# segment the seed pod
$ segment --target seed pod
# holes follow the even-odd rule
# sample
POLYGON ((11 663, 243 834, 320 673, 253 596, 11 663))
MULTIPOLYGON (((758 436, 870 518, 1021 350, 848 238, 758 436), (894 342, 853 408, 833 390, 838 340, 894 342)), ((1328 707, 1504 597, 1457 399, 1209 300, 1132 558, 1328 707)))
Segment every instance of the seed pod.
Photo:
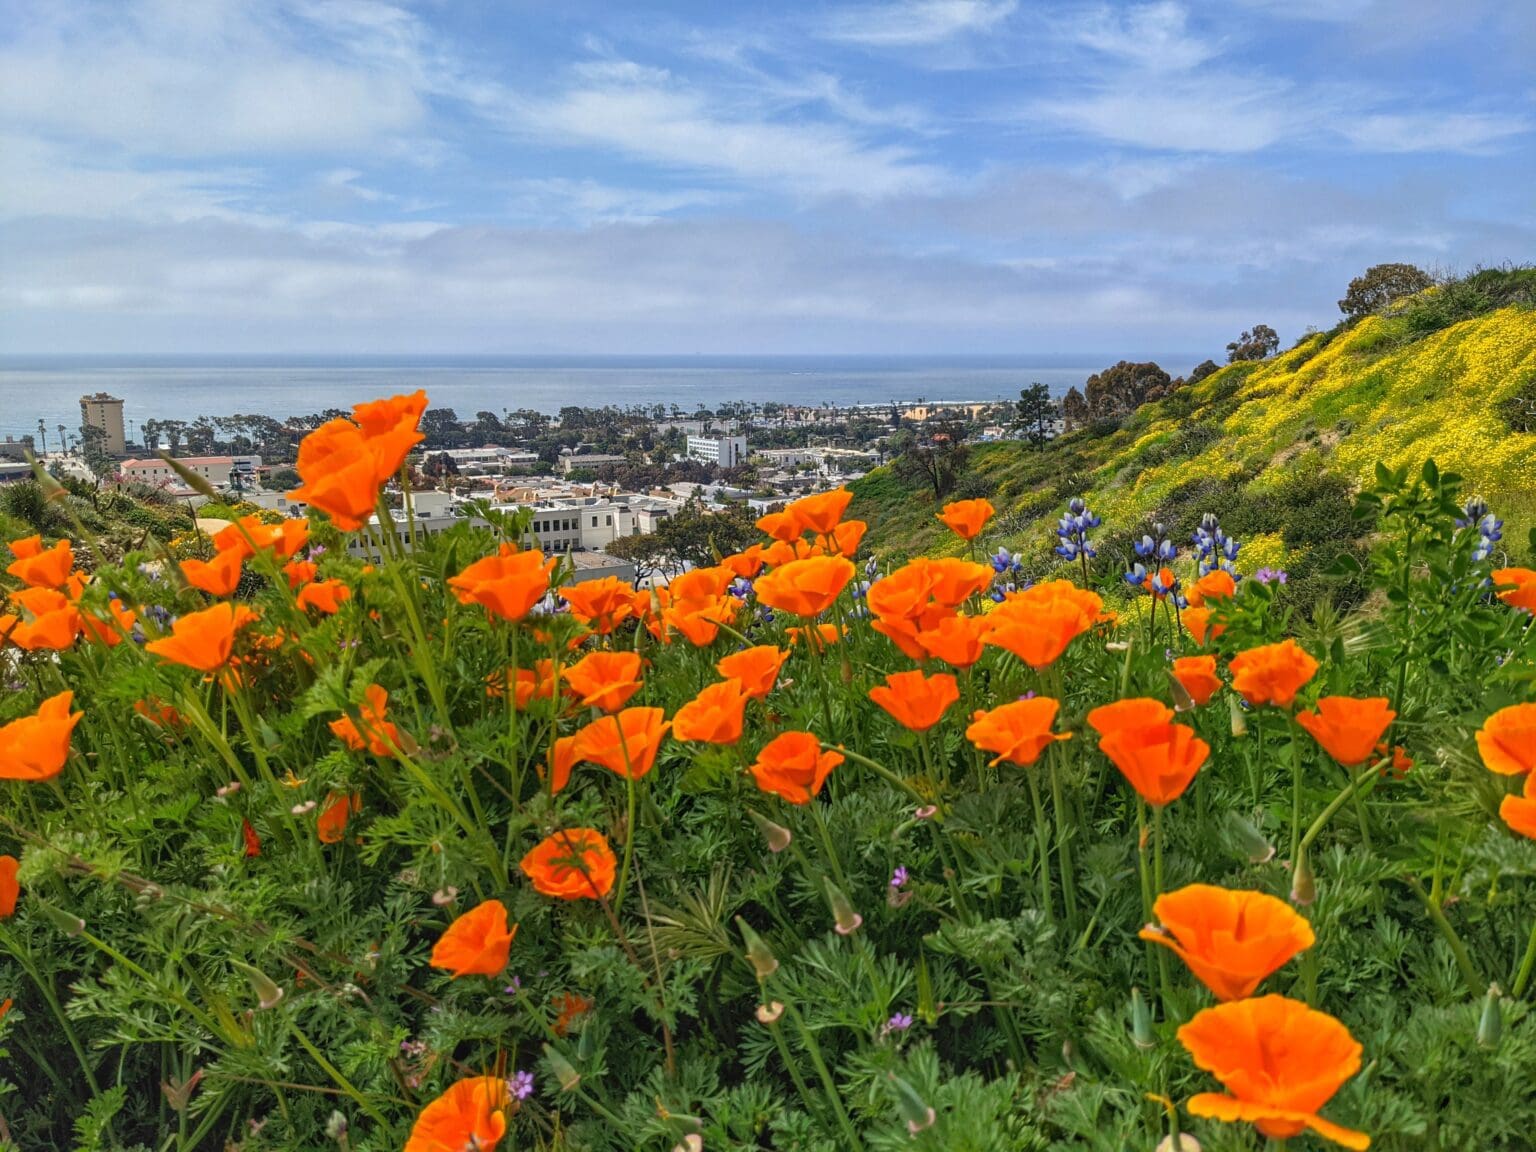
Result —
POLYGON ((1476 1036, 1478 1046, 1492 1051, 1499 1047, 1502 1035, 1502 1012, 1499 1002, 1501 994, 1498 984, 1491 984, 1484 1000, 1476 1036))
POLYGON ((748 814, 763 836, 769 850, 774 853, 780 852, 789 846, 793 838, 790 830, 770 820, 756 811, 748 809, 748 814))
POLYGON ((1305 908, 1315 902, 1317 896, 1316 879, 1310 861, 1309 853, 1303 848, 1298 854, 1298 858, 1295 862, 1292 890, 1290 896, 1292 903, 1305 908))
POLYGON ((581 1075, 560 1052, 546 1042, 543 1046, 543 1053, 551 1071, 559 1083, 563 1091, 572 1091, 580 1084, 581 1075))
POLYGON ((258 1006, 264 1010, 275 1007, 284 998, 284 989, 259 969, 241 962, 231 960, 230 965, 247 977, 258 1000, 258 1006))
POLYGON ((85 922, 79 917, 56 908, 38 899, 34 905, 52 924, 67 936, 78 936, 85 930, 85 922))
POLYGON ((927 1104, 909 1083, 894 1073, 888 1073, 887 1078, 896 1098, 899 1115, 906 1124, 910 1135, 915 1136, 933 1125, 936 1120, 936 1111, 927 1104))
POLYGON ((1229 810, 1223 820, 1223 829, 1230 846, 1235 852, 1255 865, 1265 863, 1274 857, 1276 849, 1255 825, 1234 811, 1229 810))
POLYGON ((1131 1013, 1133 1042, 1139 1049, 1150 1050, 1156 1046, 1156 1040, 1153 1029, 1150 1010, 1138 988, 1133 987, 1131 991, 1131 1013))
POLYGON ((779 963, 768 945, 743 918, 737 916, 736 923, 746 945, 748 959, 755 971, 757 979, 760 984, 768 979, 777 970, 779 963))
POLYGON ((1173 1135, 1164 1136, 1157 1146, 1155 1152, 1202 1152, 1200 1143, 1192 1136, 1185 1133, 1180 1133, 1176 1141, 1173 1135))
POLYGON ((835 923, 835 930, 839 935, 848 936, 858 930, 862 923, 862 916, 856 912, 847 897, 829 877, 824 877, 824 884, 835 923))
POLYGON ((1239 738, 1247 736, 1247 728, 1246 717, 1236 696, 1229 694, 1227 698, 1229 710, 1232 737, 1239 738))

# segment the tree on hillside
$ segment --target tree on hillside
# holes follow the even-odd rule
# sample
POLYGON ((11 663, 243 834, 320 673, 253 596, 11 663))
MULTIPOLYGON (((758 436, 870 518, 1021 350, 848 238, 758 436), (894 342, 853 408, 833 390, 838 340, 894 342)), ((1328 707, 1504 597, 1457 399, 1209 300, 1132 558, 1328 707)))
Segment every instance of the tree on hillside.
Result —
POLYGON ((1233 363, 1264 360, 1275 354, 1279 346, 1279 337, 1275 330, 1264 324, 1257 324, 1250 330, 1243 332, 1239 338, 1227 345, 1228 362, 1233 363))
POLYGON ((1207 359, 1192 370, 1187 382, 1191 384, 1197 383, 1218 371, 1219 367, 1213 360, 1207 359))
POLYGON ((460 475, 460 470, 455 460, 443 452, 438 452, 427 455, 422 464, 422 472, 426 477, 435 481, 441 481, 445 478, 460 475))
POLYGON ((1339 309, 1351 320, 1380 311, 1396 300, 1431 287, 1435 281, 1429 275, 1414 265, 1403 263, 1387 263, 1373 266, 1360 276, 1350 281, 1345 297, 1338 302, 1339 309))
POLYGON ((426 410, 421 418, 419 427, 425 438, 425 443, 432 447, 458 447, 463 437, 463 428, 453 408, 435 408, 426 410))
POLYGON ((1047 386, 1037 381, 1021 391, 1021 398, 1017 403, 1017 415, 1026 439, 1037 447, 1044 444, 1049 438, 1051 425, 1056 415, 1056 406, 1050 396, 1047 386))
POLYGON ((1085 384, 1085 398, 1091 417, 1095 419, 1115 418, 1129 414, 1146 401, 1167 395, 1172 387, 1172 380, 1169 374, 1154 362, 1121 362, 1089 377, 1085 384))
POLYGON ((969 454, 964 438, 964 428, 958 421, 928 421, 921 437, 905 427, 892 436, 890 443, 896 475, 908 483, 920 482, 931 488, 936 500, 942 500, 953 488, 964 468, 969 454))
POLYGON ((1082 392, 1074 385, 1063 399, 1061 407, 1063 419, 1069 431, 1088 422, 1093 417, 1082 392))

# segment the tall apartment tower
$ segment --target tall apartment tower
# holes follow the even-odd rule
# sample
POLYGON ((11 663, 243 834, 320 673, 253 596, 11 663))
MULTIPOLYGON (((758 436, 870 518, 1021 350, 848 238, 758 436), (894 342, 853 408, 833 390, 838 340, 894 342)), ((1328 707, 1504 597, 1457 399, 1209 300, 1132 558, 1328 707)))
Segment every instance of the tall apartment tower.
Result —
POLYGON ((126 443, 124 431, 123 400, 111 396, 103 392, 81 398, 82 428, 89 427, 101 430, 104 435, 103 447, 107 454, 115 456, 126 455, 126 443))

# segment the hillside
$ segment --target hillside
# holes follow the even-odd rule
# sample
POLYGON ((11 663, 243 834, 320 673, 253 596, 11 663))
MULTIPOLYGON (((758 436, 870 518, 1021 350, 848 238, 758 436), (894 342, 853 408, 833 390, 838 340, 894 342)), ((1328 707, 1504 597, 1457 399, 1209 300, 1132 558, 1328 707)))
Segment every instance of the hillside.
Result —
MULTIPOLYGON (((1460 472, 1506 522, 1504 546, 1524 560, 1528 533, 1536 519, 1536 274, 1520 271, 1479 273, 1481 292, 1467 294, 1465 280, 1418 296, 1394 312, 1310 336, 1268 361, 1233 364, 1161 401, 1147 403, 1120 425, 1099 423, 1074 432, 1039 450, 1019 441, 976 446, 952 498, 986 496, 998 506, 1002 540, 1040 570, 1051 564, 1055 518, 1072 496, 1083 496, 1105 524, 1100 552, 1105 563, 1119 563, 1131 533, 1153 518, 1168 522, 1186 540, 1203 512, 1217 512, 1228 531, 1245 542, 1242 569, 1283 565, 1305 580, 1351 544, 1350 495, 1381 460, 1393 466, 1434 457, 1443 468, 1460 472)), ((933 493, 905 483, 888 466, 855 483, 854 513, 870 520, 873 548, 891 556, 955 549, 954 541, 934 518, 933 493)))

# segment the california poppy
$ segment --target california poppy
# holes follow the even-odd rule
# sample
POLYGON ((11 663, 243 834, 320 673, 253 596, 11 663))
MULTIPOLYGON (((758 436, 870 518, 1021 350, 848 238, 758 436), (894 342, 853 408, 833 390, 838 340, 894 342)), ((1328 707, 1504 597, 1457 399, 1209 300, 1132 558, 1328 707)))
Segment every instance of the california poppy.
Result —
POLYGON ((1507 707, 1490 715, 1476 734, 1476 741, 1483 762, 1490 771, 1507 775, 1526 774, 1536 771, 1536 703, 1523 703, 1507 707))
POLYGON ((1497 593, 1499 599, 1512 607, 1536 614, 1536 570, 1512 567, 1496 570, 1490 575, 1494 585, 1506 589, 1497 593))
POLYGON ((507 965, 510 947, 517 933, 517 925, 508 926, 507 910, 500 900, 489 899, 456 918, 437 941, 430 956, 431 966, 450 972, 455 978, 470 975, 493 976, 503 971, 507 965))
POLYGON ((1526 775, 1522 796, 1507 795, 1501 801, 1499 812, 1500 816, 1511 830, 1529 838, 1536 839, 1536 772, 1526 775))
POLYGON ((1236 592, 1236 584, 1233 576, 1224 570, 1217 569, 1199 578, 1188 589, 1187 596, 1190 606, 1203 606, 1208 599, 1217 601, 1231 598, 1236 592))
POLYGON ((981 534, 987 522, 995 513, 995 507, 986 498, 950 502, 935 516, 962 540, 971 541, 981 534))
POLYGON ((612 652, 599 650, 590 653, 565 669, 562 674, 566 682, 576 693, 582 705, 596 707, 606 712, 618 711, 642 687, 640 676, 642 660, 638 653, 631 651, 612 652))
POLYGON ((297 590, 303 585, 315 579, 318 574, 318 565, 313 561, 293 559, 284 565, 282 571, 288 580, 290 589, 297 590))
POLYGON ((154 726, 168 731, 173 730, 179 731, 185 727, 185 720, 174 706, 167 704, 155 697, 135 701, 133 711, 154 726))
POLYGON ((14 914, 20 892, 17 876, 19 862, 13 855, 0 855, 0 919, 8 918, 14 914))
POLYGON ((602 636, 610 633, 621 623, 635 614, 633 591, 625 581, 610 576, 560 587, 557 594, 570 605, 573 616, 602 636))
POLYGON ((749 580, 755 578, 765 565, 764 550, 762 544, 754 544, 740 552, 723 558, 719 563, 731 572, 734 577, 749 580))
POLYGON ((365 725, 365 730, 361 730, 351 716, 345 715, 329 723, 330 730, 353 751, 367 750, 376 756, 393 757, 400 746, 400 739, 397 727, 387 720, 387 691, 378 684, 370 684, 365 688, 363 704, 359 708, 359 714, 365 725))
POLYGON ((568 992, 555 995, 552 999, 552 1004, 559 1010, 552 1026, 557 1036, 563 1037, 567 1035, 571 1027, 581 1016, 591 1011, 594 1005, 591 999, 568 992))
POLYGON ((68 757, 72 732, 83 716, 82 712, 70 713, 73 696, 72 691, 64 691, 43 701, 35 713, 18 718, 0 727, 0 779, 35 781, 51 779, 63 769, 68 757))
POLYGON ((71 542, 67 540, 59 540, 50 548, 44 549, 40 534, 8 543, 8 548, 16 558, 6 569, 8 574, 33 587, 58 589, 65 585, 73 569, 74 559, 71 542))
POLYGON ((62 592, 42 587, 28 587, 11 594, 12 613, 0 614, 0 645, 7 641, 26 651, 62 651, 72 647, 82 630, 83 623, 77 604, 62 592))
POLYGON ((245 858, 252 858, 259 857, 261 853, 261 844, 259 836, 255 828, 247 818, 242 818, 242 824, 243 854, 245 858))
POLYGON ((1221 1004, 1202 1011, 1176 1033, 1197 1066, 1213 1074, 1231 1094, 1201 1093, 1188 1100, 1189 1113, 1226 1122, 1252 1122, 1264 1136, 1284 1141, 1308 1129, 1344 1147, 1361 1152, 1371 1144, 1367 1134, 1340 1127, 1316 1113, 1360 1067, 1361 1047, 1339 1021, 1304 1004, 1275 994, 1221 1004))
POLYGON ((935 559, 927 559, 924 568, 927 595, 932 602, 948 609, 956 609, 974 596, 979 595, 987 589, 995 575, 990 565, 972 562, 958 557, 943 557, 935 559))
POLYGON ((424 438, 416 427, 428 401, 424 391, 354 406, 354 420, 332 419, 313 431, 300 444, 296 468, 304 484, 288 496, 324 510, 344 532, 359 529, 372 513, 382 485, 399 470, 412 447, 424 438))
POLYGON ((258 614, 242 605, 220 603, 201 611, 182 615, 174 622, 171 635, 145 644, 146 650, 164 660, 207 673, 215 672, 229 662, 236 636, 241 629, 258 618, 258 614))
POLYGON ((831 491, 804 497, 789 504, 785 511, 798 524, 800 531, 821 535, 832 533, 841 520, 852 498, 852 492, 845 488, 839 488, 831 491))
POLYGON ((861 520, 846 520, 836 525, 831 533, 816 537, 816 543, 826 555, 839 555, 852 559, 857 552, 868 529, 868 522, 861 520))
POLYGON ((1209 755, 1209 746, 1190 728, 1181 724, 1164 723, 1138 727, 1121 728, 1100 738, 1099 747, 1144 800, 1156 807, 1164 806, 1181 796, 1209 755))
POLYGON ((492 673, 487 679, 487 696, 498 699, 504 696, 508 685, 514 683, 514 703, 517 710, 524 710, 534 699, 548 699, 553 697, 555 688, 553 660, 540 658, 533 667, 516 668, 514 677, 512 668, 498 673, 492 673))
POLYGON ((804 529, 798 517, 785 510, 767 513, 757 519, 756 527, 777 542, 791 544, 796 541, 803 535, 804 529))
POLYGON ((660 708, 635 707, 594 720, 575 734, 574 754, 577 760, 595 763, 621 776, 637 779, 649 773, 653 766, 659 749, 670 724, 664 720, 664 711, 660 708))
POLYGON ((772 645, 760 645, 726 656, 716 663, 716 668, 722 676, 739 681, 746 696, 753 698, 766 697, 774 687, 780 670, 790 654, 772 645))
MULTIPOLYGON (((564 789, 568 782, 572 771, 577 761, 576 750, 576 735, 558 737, 552 744, 548 761, 550 790, 552 795, 557 794, 564 789)), ((541 766, 541 779, 544 773, 541 766)))
POLYGON ((916 642, 925 654, 957 668, 966 668, 976 663, 984 653, 984 641, 989 629, 984 617, 972 617, 957 615, 940 620, 934 627, 916 632, 916 642))
POLYGON ((1316 941, 1310 924, 1284 901, 1261 892, 1228 889, 1204 884, 1195 884, 1158 896, 1153 909, 1159 924, 1142 928, 1141 938, 1167 947, 1182 959, 1198 979, 1222 1001, 1240 1000, 1251 995, 1260 982, 1316 941))
POLYGON ((809 646, 815 647, 819 651, 824 651, 847 634, 847 625, 840 626, 830 623, 819 624, 788 628, 786 632, 792 646, 803 641, 809 646))
POLYGON ((99 616, 89 611, 82 611, 80 618, 84 633, 91 639, 109 648, 117 646, 131 631, 137 620, 137 615, 134 611, 125 609, 120 600, 115 598, 109 601, 106 617, 99 616))
POLYGON ((701 596, 686 596, 674 591, 668 597, 668 602, 662 614, 662 625, 681 634, 696 647, 707 647, 717 639, 721 625, 733 622, 742 602, 735 597, 724 593, 701 596))
POLYGON ((1222 682, 1216 671, 1216 657, 1212 655, 1180 657, 1173 662, 1172 673, 1197 706, 1204 706, 1222 686, 1222 682))
POLYGON ((483 1076, 459 1080, 424 1108, 415 1123, 402 1152, 464 1152, 470 1148, 479 1152, 492 1152, 505 1133, 506 1121, 504 1112, 509 1102, 509 1091, 505 1080, 498 1076, 483 1076))
POLYGON ((1056 733, 1051 730, 1059 708, 1059 702, 1049 697, 1037 696, 1001 705, 988 711, 976 711, 966 731, 967 738, 979 749, 996 754, 991 764, 995 766, 1006 761, 1022 766, 1033 765, 1048 746, 1055 741, 1070 739, 1070 733, 1056 733))
POLYGON ((221 553, 232 551, 248 559, 258 551, 271 550, 279 559, 288 560, 307 542, 309 526, 306 519, 288 518, 277 524, 266 523, 255 515, 247 515, 220 530, 213 538, 214 548, 221 553))
POLYGON ((1179 620, 1198 646, 1206 644, 1208 639, 1215 639, 1225 632, 1225 624, 1211 624, 1212 609, 1191 606, 1180 613, 1179 620))
POLYGON ((1283 708, 1290 708, 1299 689, 1309 681, 1319 668, 1318 662, 1302 649, 1293 638, 1278 643, 1251 648, 1235 656, 1230 663, 1234 687, 1251 706, 1272 705, 1283 708))
POLYGON ((814 617, 828 610, 855 575, 855 567, 847 558, 839 557, 814 557, 787 563, 759 578, 754 588, 758 600, 769 607, 803 617, 814 617))
POLYGON ((734 744, 742 735, 745 705, 748 698, 739 682, 729 679, 706 687, 693 699, 677 710, 672 722, 672 735, 676 740, 719 744, 734 744))
POLYGON ((926 677, 921 671, 908 671, 887 675, 884 684, 875 686, 867 693, 872 700, 904 727, 914 731, 925 731, 939 723, 947 709, 959 699, 960 694, 955 677, 945 672, 926 677))
POLYGON ((1079 605, 1064 599, 1053 599, 1040 604, 1006 603, 987 616, 988 629, 984 643, 1003 648, 1034 669, 1040 670, 1050 666, 1063 654, 1073 639, 1087 631, 1095 619, 1084 612, 1079 605))
POLYGON ((342 841, 350 816, 361 811, 361 795, 356 793, 348 794, 333 791, 327 795, 325 802, 317 819, 317 836, 322 843, 333 844, 342 841))
POLYGON ((617 860, 605 837, 594 828, 574 828, 553 833, 528 852, 520 862, 520 868, 541 894, 567 900, 606 897, 613 887, 617 870, 617 860))
POLYGON ((351 589, 344 581, 335 579, 307 583, 298 593, 295 604, 301 609, 313 608, 325 615, 335 615, 340 609, 341 605, 351 597, 351 589))
POLYGON ((1175 712, 1162 702, 1151 698, 1128 698, 1094 708, 1087 714, 1086 721, 1102 737, 1118 730, 1172 722, 1175 712))
POLYGON ((196 559, 183 560, 180 564, 180 571, 190 586, 215 597, 227 597, 233 594, 238 586, 242 575, 242 558, 239 552, 232 550, 216 554, 213 560, 207 562, 196 559))
POLYGON ((834 751, 823 751, 815 734, 803 731, 786 731, 771 740, 759 753, 750 770, 759 789, 779 796, 793 804, 807 804, 818 793, 830 773, 846 760, 842 754, 834 751))
POLYGON ((546 559, 542 552, 532 549, 519 550, 507 543, 502 543, 497 554, 475 561, 447 582, 461 603, 478 603, 492 615, 502 620, 521 621, 544 598, 550 588, 550 577, 558 561, 553 558, 546 559))
POLYGON ((1396 717, 1386 698, 1361 699, 1331 696, 1318 699, 1316 711, 1304 711, 1297 714, 1296 720, 1341 766, 1352 767, 1363 764, 1373 755, 1376 745, 1396 717))

